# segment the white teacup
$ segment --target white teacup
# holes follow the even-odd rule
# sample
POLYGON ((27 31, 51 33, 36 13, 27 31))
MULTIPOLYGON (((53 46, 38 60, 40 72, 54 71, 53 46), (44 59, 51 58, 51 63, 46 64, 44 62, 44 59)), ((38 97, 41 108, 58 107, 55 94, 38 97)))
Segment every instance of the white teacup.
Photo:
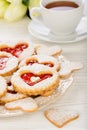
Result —
MULTIPOLYGON (((49 28, 52 33, 59 35, 66 35, 70 34, 74 32, 81 19, 83 12, 83 4, 82 0, 41 0, 40 5, 40 7, 35 7, 30 10, 30 14, 31 18, 37 22, 43 22, 47 28, 49 28), (76 8, 75 6, 74 8, 75 5, 74 5, 70 6, 70 3, 66 3, 65 4, 68 4, 67 5, 67 7, 62 7, 62 4, 61 6, 59 7, 54 5, 48 5, 49 4, 49 3, 60 2, 58 1, 62 2, 60 1, 74 2, 74 4, 76 4, 76 8), (48 6, 47 8, 47 4, 48 6)), ((63 5, 64 3, 62 3, 63 5)))

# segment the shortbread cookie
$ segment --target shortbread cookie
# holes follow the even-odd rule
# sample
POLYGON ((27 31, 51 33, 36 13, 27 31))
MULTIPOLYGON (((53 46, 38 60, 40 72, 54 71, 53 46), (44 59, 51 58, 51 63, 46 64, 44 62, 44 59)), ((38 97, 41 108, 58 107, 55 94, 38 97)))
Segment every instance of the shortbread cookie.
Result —
POLYGON ((31 56, 25 59, 20 63, 19 67, 30 65, 31 65, 35 63, 41 64, 51 67, 52 69, 59 70, 60 69, 60 65, 57 60, 57 59, 51 56, 41 55, 35 55, 31 56))
POLYGON ((54 108, 53 109, 49 109, 45 111, 45 117, 52 123, 56 126, 60 128, 62 127, 73 120, 77 119, 79 116, 78 112, 74 110, 75 111, 69 110, 61 110, 54 108))
POLYGON ((18 65, 18 59, 10 54, 5 52, 0 52, 0 75, 3 76, 9 76, 10 75, 17 69, 18 65))
POLYGON ((44 97, 52 95, 54 91, 54 89, 44 92, 42 96, 44 97))
POLYGON ((56 88, 57 86, 58 88, 59 81, 59 77, 57 71, 52 70, 50 67, 39 64, 35 63, 37 64, 33 64, 32 66, 26 66, 22 67, 15 73, 14 74, 12 77, 11 81, 13 85, 15 90, 18 92, 25 94, 28 94, 29 96, 34 95, 34 96, 39 95, 44 95, 44 93, 52 90, 56 88))
POLYGON ((14 101, 25 98, 26 97, 28 96, 23 94, 13 91, 15 92, 11 91, 8 91, 10 92, 7 92, 4 96, 0 98, 0 104, 6 104, 6 103, 14 101))
POLYGON ((65 62, 69 62, 69 61, 65 56, 61 55, 60 55, 56 57, 58 61, 60 64, 65 62))
POLYGON ((10 86, 7 86, 7 91, 5 95, 0 98, 0 104, 4 104, 10 102, 15 101, 19 99, 22 99, 28 96, 23 94, 22 94, 15 91, 12 85, 8 85, 10 86))
POLYGON ((35 50, 37 54, 42 54, 47 55, 56 56, 60 55, 62 51, 61 47, 57 45, 49 47, 48 47, 44 45, 39 45, 35 48, 37 49, 35 50))
POLYGON ((7 87, 6 80, 2 77, 0 75, 0 98, 5 95, 7 91, 7 87))
POLYGON ((82 68, 83 66, 81 63, 77 62, 73 62, 65 61, 67 62, 62 62, 60 66, 61 66, 60 69, 59 73, 58 71, 60 77, 62 78, 66 78, 70 76, 72 73, 73 72, 78 70, 82 68))
POLYGON ((33 112, 37 110, 38 108, 37 104, 36 103, 33 98, 29 97, 27 98, 21 99, 16 101, 5 104, 5 108, 9 110, 16 110, 21 109, 22 111, 29 112, 33 112))
POLYGON ((21 60, 28 56, 32 55, 34 52, 34 50, 33 45, 30 44, 26 42, 22 42, 14 43, 16 42, 12 43, 11 42, 7 43, 0 43, 0 51, 5 52, 7 52, 20 59, 21 60))

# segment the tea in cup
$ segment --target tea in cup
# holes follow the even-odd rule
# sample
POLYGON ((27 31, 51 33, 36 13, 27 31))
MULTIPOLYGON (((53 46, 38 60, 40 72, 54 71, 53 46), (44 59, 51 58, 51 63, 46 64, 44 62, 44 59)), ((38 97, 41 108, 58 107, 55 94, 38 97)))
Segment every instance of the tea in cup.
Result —
POLYGON ((40 5, 40 7, 35 7, 30 10, 30 15, 32 19, 33 20, 39 23, 39 22, 43 22, 44 25, 49 29, 50 29, 51 32, 57 35, 64 35, 73 34, 71 33, 75 32, 76 28, 78 25, 82 17, 83 13, 83 1, 81 0, 41 0, 40 5))

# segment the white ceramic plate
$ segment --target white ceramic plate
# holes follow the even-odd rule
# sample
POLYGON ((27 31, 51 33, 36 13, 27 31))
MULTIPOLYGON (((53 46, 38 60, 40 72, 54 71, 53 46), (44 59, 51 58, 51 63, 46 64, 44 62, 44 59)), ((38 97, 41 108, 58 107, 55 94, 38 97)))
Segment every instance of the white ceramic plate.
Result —
POLYGON ((28 29, 31 35, 38 39, 43 40, 48 42, 61 43, 70 43, 77 42, 84 39, 87 39, 87 17, 83 17, 81 20, 81 21, 75 31, 75 32, 70 35, 64 36, 60 36, 52 34, 48 28, 46 27, 45 26, 43 23, 38 23, 32 20, 29 24, 28 29))

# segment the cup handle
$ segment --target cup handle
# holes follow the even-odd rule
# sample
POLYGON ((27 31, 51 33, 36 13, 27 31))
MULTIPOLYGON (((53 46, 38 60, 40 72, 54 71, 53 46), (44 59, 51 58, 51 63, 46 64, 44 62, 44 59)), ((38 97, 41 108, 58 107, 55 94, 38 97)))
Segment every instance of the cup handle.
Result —
POLYGON ((30 15, 31 19, 35 21, 36 22, 41 23, 41 19, 42 19, 40 7, 33 7, 30 11, 30 15))

